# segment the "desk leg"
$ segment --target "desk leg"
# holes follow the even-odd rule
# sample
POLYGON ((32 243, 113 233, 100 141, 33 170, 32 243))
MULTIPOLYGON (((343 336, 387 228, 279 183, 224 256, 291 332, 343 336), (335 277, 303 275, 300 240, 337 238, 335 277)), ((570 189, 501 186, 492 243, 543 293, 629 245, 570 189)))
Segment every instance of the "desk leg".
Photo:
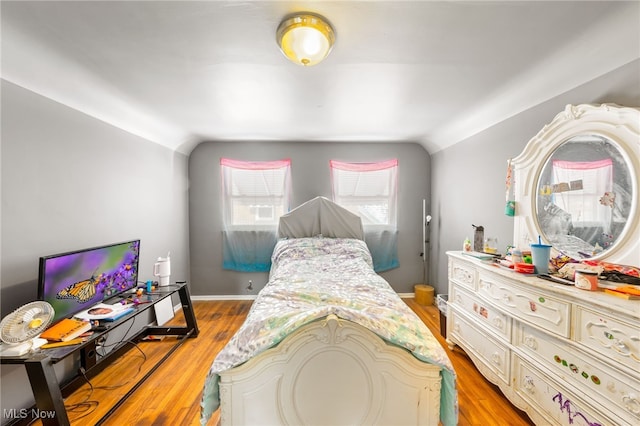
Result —
POLYGON ((39 417, 44 426, 67 426, 70 424, 64 404, 58 381, 50 358, 47 357, 39 360, 29 360, 25 362, 25 366, 36 402, 36 406, 39 412, 39 417))
POLYGON ((182 306, 183 313, 186 321, 187 326, 187 330, 193 330, 193 333, 188 337, 194 338, 198 336, 199 332, 195 316, 193 309, 189 292, 187 285, 185 283, 178 291, 182 306))

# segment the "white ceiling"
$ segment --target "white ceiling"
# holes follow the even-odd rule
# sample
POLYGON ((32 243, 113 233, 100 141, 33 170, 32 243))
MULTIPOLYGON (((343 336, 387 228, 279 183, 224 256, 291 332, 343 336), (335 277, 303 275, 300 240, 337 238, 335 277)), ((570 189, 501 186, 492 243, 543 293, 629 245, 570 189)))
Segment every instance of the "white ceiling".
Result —
POLYGON ((248 1, 30 2, 1 2, 2 78, 157 143, 187 154, 201 140, 364 141, 419 142, 432 154, 509 117, 619 67, 640 57, 640 2, 586 1, 259 1, 248 1), (318 66, 306 68, 290 63, 278 50, 274 33, 282 17, 294 11, 312 11, 326 16, 336 29, 337 41, 329 57, 318 66))

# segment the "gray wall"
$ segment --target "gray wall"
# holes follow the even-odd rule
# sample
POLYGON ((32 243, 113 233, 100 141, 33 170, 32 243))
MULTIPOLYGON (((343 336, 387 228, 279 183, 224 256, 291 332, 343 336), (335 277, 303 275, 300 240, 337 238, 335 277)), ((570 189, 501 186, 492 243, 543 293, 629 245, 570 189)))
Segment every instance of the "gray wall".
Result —
MULTIPOLYGON (((151 279, 155 259, 171 250, 172 278, 189 280, 187 157, 113 127, 100 121, 2 80, 1 180, 2 216, 0 289, 2 317, 23 304, 37 299, 38 260, 40 256, 137 238, 141 238, 140 279, 151 279)), ((20 408, 32 398, 24 368, 2 366, 2 408, 20 408)))
POLYGON ((507 161, 520 153, 531 138, 569 104, 599 103, 615 103, 626 106, 640 106, 640 59, 601 77, 521 113, 447 149, 432 154, 432 199, 433 213, 431 265, 433 265, 435 279, 432 283, 438 293, 447 293, 447 262, 446 251, 461 249, 465 237, 474 238, 472 224, 485 226, 485 236, 496 236, 499 241, 500 251, 504 253, 506 246, 513 243, 513 219, 504 215, 505 195, 505 183, 507 161))
POLYGON ((429 199, 430 181, 430 157, 422 146, 412 143, 382 143, 376 144, 293 142, 267 142, 251 143, 207 142, 199 145, 191 154, 189 162, 190 191, 189 196, 189 213, 192 295, 229 295, 256 294, 268 280, 268 273, 243 273, 222 269, 222 240, 220 161, 221 157, 244 160, 261 161, 290 158, 292 162, 292 179, 293 195, 292 206, 296 206, 316 196, 331 198, 331 189, 329 165, 329 159, 356 162, 369 162, 395 158, 399 161, 398 236, 398 251, 400 267, 381 274, 397 292, 413 292, 413 284, 422 282, 423 261, 420 255, 422 248, 422 199, 429 199), (247 291, 248 280, 253 280, 253 291, 247 291))

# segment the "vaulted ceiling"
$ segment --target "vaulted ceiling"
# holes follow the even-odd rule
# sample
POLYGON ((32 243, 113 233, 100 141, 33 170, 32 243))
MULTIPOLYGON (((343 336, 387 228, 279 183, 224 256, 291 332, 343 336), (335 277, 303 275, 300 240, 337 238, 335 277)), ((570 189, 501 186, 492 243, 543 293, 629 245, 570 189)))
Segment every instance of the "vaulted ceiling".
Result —
POLYGON ((262 1, 141 1, 1 2, 2 59, 1 70, 4 79, 145 138, 187 154, 195 144, 205 140, 242 141, 348 141, 419 142, 432 154, 507 118, 617 68, 640 57, 640 1, 262 1), (279 52, 274 33, 283 16, 300 10, 323 14, 336 29, 336 43, 329 57, 319 65, 307 68, 291 63, 279 52))

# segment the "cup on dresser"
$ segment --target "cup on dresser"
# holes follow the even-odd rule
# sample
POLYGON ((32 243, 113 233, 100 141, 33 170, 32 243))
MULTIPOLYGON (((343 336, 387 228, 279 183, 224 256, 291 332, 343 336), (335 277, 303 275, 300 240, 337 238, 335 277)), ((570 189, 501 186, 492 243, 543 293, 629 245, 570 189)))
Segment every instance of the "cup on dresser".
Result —
POLYGON ((584 270, 575 270, 575 287, 578 288, 591 291, 594 291, 598 289, 598 273, 594 271, 584 270))
POLYGON ((531 249, 532 261, 535 268, 535 274, 546 274, 549 272, 549 268, 550 252, 551 246, 545 244, 539 243, 537 244, 530 244, 531 249))

